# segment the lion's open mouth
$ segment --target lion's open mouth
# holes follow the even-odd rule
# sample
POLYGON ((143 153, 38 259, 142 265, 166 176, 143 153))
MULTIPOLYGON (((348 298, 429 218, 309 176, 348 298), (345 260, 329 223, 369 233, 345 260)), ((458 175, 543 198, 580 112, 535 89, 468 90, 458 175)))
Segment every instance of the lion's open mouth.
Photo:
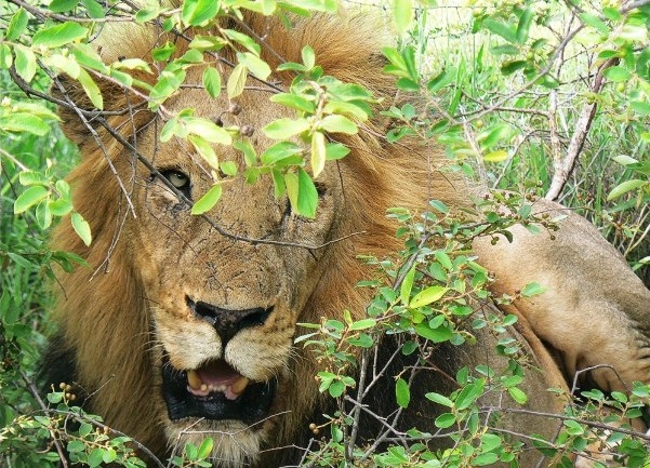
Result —
POLYGON ((162 367, 163 395, 167 406, 168 414, 171 421, 189 417, 199 417, 215 420, 239 420, 250 425, 266 417, 278 383, 274 378, 267 382, 251 382, 221 359, 209 362, 197 369, 186 371, 174 369, 165 356, 162 367))

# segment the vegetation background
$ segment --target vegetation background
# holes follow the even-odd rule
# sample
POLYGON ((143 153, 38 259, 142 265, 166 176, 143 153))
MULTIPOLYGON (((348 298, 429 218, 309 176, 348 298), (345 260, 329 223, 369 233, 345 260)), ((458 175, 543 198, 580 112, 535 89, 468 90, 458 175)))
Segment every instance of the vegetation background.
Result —
MULTIPOLYGON (((413 132, 443 145, 456 168, 492 187, 557 199, 590 219, 629 262, 646 284, 650 286, 650 204, 650 91, 649 2, 585 1, 510 1, 484 0, 461 2, 397 0, 390 2, 363 2, 363 7, 382 11, 395 38, 395 47, 386 52, 401 92, 426 95, 423 109, 407 105, 390 112, 403 123, 388 135, 394 140, 413 132)), ((58 128, 53 105, 38 97, 38 93, 47 94, 52 79, 44 69, 59 74, 66 66, 35 60, 40 52, 34 34, 64 18, 101 21, 117 1, 8 0, 0 5, 0 467, 56 466, 59 456, 49 441, 66 437, 54 421, 65 417, 66 412, 45 411, 47 406, 65 401, 65 389, 52 395, 49 402, 39 399, 35 379, 38 357, 50 328, 46 313, 51 304, 49 289, 57 286, 52 266, 72 267, 74 257, 48 249, 47 237, 52 222, 71 222, 60 217, 75 212, 62 179, 78 158, 76 147, 66 140, 58 128), (34 92, 26 96, 26 86, 34 92)), ((121 441, 108 443, 89 418, 76 435, 68 435, 67 450, 81 452, 90 445, 88 464, 93 467, 112 460, 120 460, 127 466, 141 466, 121 441)), ((333 9, 334 1, 288 2, 314 10, 333 9)), ((201 449, 172 464, 201 467, 201 449)), ((80 235, 87 235, 82 219, 75 220, 80 235)), ((397 458, 387 465, 404 463, 397 458)))

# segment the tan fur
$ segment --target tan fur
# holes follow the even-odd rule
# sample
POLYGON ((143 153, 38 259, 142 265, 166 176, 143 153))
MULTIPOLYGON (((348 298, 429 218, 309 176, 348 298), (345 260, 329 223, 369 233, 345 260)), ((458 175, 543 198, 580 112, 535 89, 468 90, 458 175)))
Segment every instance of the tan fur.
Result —
MULTIPOLYGON (((368 294, 353 286, 368 272, 354 256, 364 252, 380 257, 394 253, 401 245, 394 237, 395 226, 382 215, 391 205, 422 209, 429 196, 454 207, 467 206, 472 189, 455 176, 438 172, 443 159, 435 150, 407 145, 388 145, 375 136, 385 129, 380 117, 365 125, 360 135, 337 138, 351 147, 352 153, 339 164, 331 164, 318 180, 327 190, 316 220, 283 216, 287 200, 275 201, 269 177, 251 186, 237 180, 226 185, 221 202, 208 214, 224 230, 240 236, 316 245, 355 233, 360 234, 318 250, 236 241, 220 235, 202 219, 175 207, 176 198, 101 127, 96 128, 107 154, 73 113, 63 110, 64 131, 82 146, 83 160, 70 177, 76 207, 90 223, 95 237, 91 248, 85 247, 65 222, 55 231, 55 247, 82 255, 91 266, 60 277, 62 291, 55 316, 68 347, 76 352, 77 379, 89 393, 91 410, 101 414, 110 425, 132 436, 161 456, 167 446, 203 438, 198 435, 184 435, 184 429, 214 434, 216 465, 237 467, 258 460, 259 448, 291 443, 296 432, 303 430, 319 396, 314 381, 315 361, 292 347, 297 322, 317 322, 322 317, 337 317, 346 308, 356 317, 363 316, 368 294), (163 348, 176 369, 192 369, 208 359, 223 357, 240 373, 258 382, 278 375, 281 387, 269 418, 252 430, 239 422, 169 421, 160 392, 160 361, 163 348), (265 325, 239 331, 224 350, 219 335, 211 326, 192 316, 184 297, 229 308, 275 307, 265 325), (112 170, 120 174, 121 188, 112 170)), ((302 45, 311 44, 326 73, 345 81, 362 83, 384 98, 384 107, 393 103, 392 78, 382 75, 376 24, 364 18, 343 16, 299 21, 290 33, 273 19, 249 18, 249 24, 284 60, 299 61, 302 45)), ((191 176, 193 196, 202 194, 211 186, 197 157, 181 142, 156 143, 157 126, 151 113, 142 109, 107 119, 158 168, 179 168, 191 176)), ((528 309, 516 305, 522 316, 522 329, 547 376, 535 377, 531 384, 539 410, 556 411, 561 407, 543 392, 547 386, 564 386, 563 378, 542 342, 535 335, 537 317, 547 312, 556 320, 571 322, 573 339, 579 338, 582 309, 547 307, 528 309)), ((268 102, 268 93, 248 91, 236 100, 243 110, 239 117, 225 116, 225 123, 250 124, 257 129, 253 139, 258 153, 271 144, 258 130, 269 122, 290 113, 268 102)), ((145 58, 157 39, 145 30, 128 31, 129 41, 119 29, 103 39, 102 54, 109 62, 121 56, 145 58)), ((557 273, 564 283, 548 297, 564 297, 565 288, 582 290, 585 285, 568 283, 578 265, 547 257, 550 247, 538 251, 517 251, 517 257, 540 270, 557 273)), ((210 102, 201 91, 185 90, 164 104, 172 112, 191 106, 199 117, 216 118, 229 106, 223 97, 210 102)), ((501 243, 496 255, 476 244, 482 260, 497 273, 505 291, 513 285, 505 279, 517 260, 505 259, 510 250, 501 243)), ((139 103, 138 97, 110 86, 103 87, 108 109, 117 110, 139 103)), ((238 154, 229 147, 217 147, 220 159, 241 163, 238 154)), ((626 330, 629 310, 615 309, 612 316, 626 330)), ((628 285, 618 283, 603 291, 618 297, 626 294, 628 285)), ((200 83, 201 68, 188 70, 188 83, 200 83)), ((83 102, 83 92, 73 89, 73 96, 83 102)), ((548 243, 541 236, 525 244, 548 243)), ((284 87, 291 77, 276 76, 284 87)), ((489 351, 474 350, 469 353, 490 355, 489 351)), ((275 63, 274 55, 264 53, 267 60, 275 63)), ((542 421, 539 432, 549 432, 542 421)), ((562 349, 548 336, 542 338, 562 349)))

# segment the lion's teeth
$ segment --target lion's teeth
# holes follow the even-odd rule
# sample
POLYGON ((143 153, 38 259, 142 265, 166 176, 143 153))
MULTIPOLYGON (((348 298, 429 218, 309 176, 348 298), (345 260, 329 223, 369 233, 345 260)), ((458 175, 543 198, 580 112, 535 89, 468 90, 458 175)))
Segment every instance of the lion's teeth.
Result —
POLYGON ((242 377, 234 383, 231 387, 232 392, 235 394, 241 394, 245 389, 249 383, 249 378, 248 380, 246 377, 242 377))
POLYGON ((199 390, 199 389, 204 390, 205 385, 202 380, 198 374, 195 370, 189 370, 187 371, 188 383, 189 385, 192 389, 199 390))

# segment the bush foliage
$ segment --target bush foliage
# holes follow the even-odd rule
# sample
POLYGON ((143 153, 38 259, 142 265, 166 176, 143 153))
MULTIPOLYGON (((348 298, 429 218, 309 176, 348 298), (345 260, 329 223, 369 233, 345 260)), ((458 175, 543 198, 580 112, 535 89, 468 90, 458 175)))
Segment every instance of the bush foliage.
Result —
MULTIPOLYGON (((424 0, 394 0, 384 11, 387 26, 395 31, 395 44, 385 47, 385 72, 393 76, 400 92, 424 103, 392 108, 385 113, 400 122, 386 135, 392 143, 411 135, 443 145, 453 168, 493 188, 511 190, 523 196, 506 197, 498 190, 481 208, 492 215, 490 226, 474 226, 434 200, 423 219, 397 207, 387 214, 399 221, 405 247, 396 259, 364 259, 377 267, 377 277, 361 285, 376 290, 366 319, 354 322, 343 312, 318 324, 304 324, 308 333, 297 339, 297 345, 310 347, 320 358, 319 388, 336 400, 338 410, 325 426, 311 428, 317 436, 304 461, 311 466, 480 466, 515 460, 519 447, 483 426, 478 398, 485 392, 487 379, 497 379, 489 391, 507 393, 516 401, 525 403, 517 343, 502 334, 516 320, 511 316, 477 316, 464 298, 487 299, 488 274, 467 252, 477 233, 501 232, 514 221, 553 230, 552 220, 536 219, 526 208, 525 197, 542 196, 559 200, 594 222, 648 284, 650 163, 648 156, 650 104, 650 6, 646 2, 480 1, 458 6, 424 0), (443 454, 427 451, 426 440, 437 435, 412 430, 385 451, 378 446, 359 447, 354 439, 364 390, 373 383, 358 377, 371 367, 379 338, 386 333, 412 333, 400 353, 425 353, 427 343, 472 341, 472 330, 488 327, 501 337, 498 348, 511 362, 504 375, 494 376, 488 368, 464 369, 456 376, 461 388, 449 396, 429 392, 425 397, 449 410, 434 421, 439 430, 456 429, 455 445, 443 454), (505 203, 514 209, 518 219, 501 218, 495 206, 505 203), (350 406, 354 387, 360 403, 350 406)), ((252 183, 265 174, 272 175, 278 196, 286 192, 296 213, 316 216, 318 196, 313 180, 328 163, 346 156, 348 149, 325 138, 326 133, 357 133, 375 101, 372 95, 356 83, 341 83, 326 75, 310 47, 303 48, 302 62, 280 65, 297 76, 290 89, 279 90, 269 99, 295 110, 295 117, 271 123, 261 131, 279 142, 258 155, 247 140, 248 128, 224 128, 194 115, 192 108, 171 115, 164 103, 182 87, 187 68, 202 64, 205 56, 226 48, 237 50, 233 72, 224 80, 217 66, 204 68, 203 85, 210 97, 240 95, 248 74, 264 82, 272 71, 261 58, 258 40, 234 30, 220 28, 218 36, 197 36, 183 56, 169 61, 175 45, 168 43, 152 51, 153 59, 164 64, 165 71, 152 87, 137 80, 148 64, 134 59, 104 63, 89 44, 107 22, 118 21, 152 24, 179 34, 186 27, 204 28, 248 9, 267 15, 335 13, 340 4, 335 0, 234 1, 186 0, 176 8, 151 1, 138 6, 115 0, 9 0, 0 4, 0 157, 1 170, 0 241, 0 467, 57 466, 63 458, 92 467, 114 462, 129 467, 145 466, 133 451, 137 444, 78 407, 67 388, 56 388, 45 398, 39 394, 36 373, 39 353, 48 332, 49 284, 55 284, 54 264, 68 271, 81 261, 74 255, 49 249, 45 239, 52 223, 69 221, 86 244, 93 242, 89 226, 75 210, 64 175, 77 158, 75 147, 60 134, 50 90, 59 74, 78 81, 97 111, 105 106, 95 80, 102 77, 128 88, 145 89, 147 106, 164 119, 160 139, 185 138, 222 178, 192 206, 193 214, 202 215, 219 202, 223 181, 242 176, 252 183), (242 175, 233 164, 219 162, 213 143, 232 145, 244 155, 247 165, 242 175)), ((588 392, 582 405, 568 405, 557 442, 539 441, 539 450, 557 455, 557 466, 569 466, 567 455, 581 450, 601 435, 622 466, 646 466, 650 456, 641 436, 628 428, 613 430, 610 423, 639 415, 650 394, 641 384, 628 395, 588 392)), ((199 447, 189 446, 158 466, 207 466, 212 441, 208 439, 199 447)), ((406 371, 395 380, 395 398, 399 408, 409 406, 411 375, 406 371)), ((532 284, 521 295, 535 295, 541 286, 532 284)), ((79 110, 86 120, 97 115, 79 110)), ((372 11, 386 5, 362 5, 372 11)))

